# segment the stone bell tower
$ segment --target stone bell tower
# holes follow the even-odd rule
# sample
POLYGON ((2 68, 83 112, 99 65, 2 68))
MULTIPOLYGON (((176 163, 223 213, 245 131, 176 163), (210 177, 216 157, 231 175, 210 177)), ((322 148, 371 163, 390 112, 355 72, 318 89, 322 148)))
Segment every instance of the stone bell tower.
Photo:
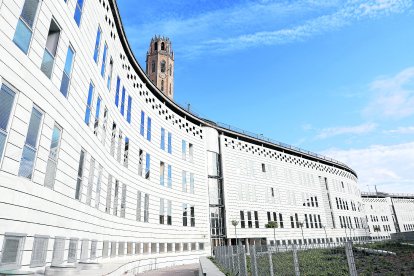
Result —
POLYGON ((146 59, 146 73, 155 85, 167 96, 172 100, 174 95, 174 54, 172 48, 171 42, 168 37, 155 36, 153 39, 152 37, 146 59))

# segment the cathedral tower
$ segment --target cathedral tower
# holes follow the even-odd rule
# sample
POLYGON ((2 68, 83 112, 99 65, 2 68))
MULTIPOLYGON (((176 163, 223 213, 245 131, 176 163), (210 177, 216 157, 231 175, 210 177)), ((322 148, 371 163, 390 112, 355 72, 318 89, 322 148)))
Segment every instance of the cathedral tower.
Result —
POLYGON ((146 64, 146 73, 155 85, 168 97, 173 100, 174 92, 174 54, 172 48, 171 41, 165 37, 155 36, 151 41, 149 49, 147 53, 146 64))

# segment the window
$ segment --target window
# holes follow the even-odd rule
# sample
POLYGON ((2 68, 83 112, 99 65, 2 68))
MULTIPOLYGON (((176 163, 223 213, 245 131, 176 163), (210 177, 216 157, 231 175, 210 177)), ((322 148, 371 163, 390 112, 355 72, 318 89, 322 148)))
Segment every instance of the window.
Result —
POLYGON ((3 269, 19 269, 21 266, 21 262, 24 244, 26 235, 25 234, 5 233, 3 241, 2 253, 0 261, 0 267, 3 269))
POLYGON ((74 18, 77 25, 80 26, 81 16, 82 18, 82 13, 84 2, 84 0, 77 0, 77 2, 75 10, 74 18))
POLYGON ((1 86, 0 93, 0 160, 2 156, 5 144, 7 135, 8 125, 14 101, 15 93, 5 85, 4 84, 1 86))
POLYGON ((283 220, 283 216, 280 212, 279 214, 280 228, 284 228, 283 220))
POLYGON ((117 213, 118 207, 119 190, 119 180, 116 180, 115 178, 114 194, 113 211, 113 215, 117 216, 119 214, 117 213))
POLYGON ((122 90, 121 106, 120 109, 121 115, 125 116, 124 115, 125 106, 125 102, 126 92, 125 87, 123 87, 122 90))
POLYGON ((190 173, 190 193, 193 194, 194 194, 194 173, 190 173))
POLYGON ((78 239, 76 238, 71 238, 69 243, 68 258, 67 262, 70 263, 76 263, 77 261, 77 255, 78 239))
MULTIPOLYGON (((172 65, 170 63, 169 71, 171 77, 172 75, 172 65)), ((171 89, 171 84, 170 86, 170 91, 171 89)))
POLYGON ((248 228, 252 228, 253 227, 252 224, 252 218, 251 211, 247 211, 248 226, 248 228))
POLYGON ((122 188, 121 203, 121 207, 120 216, 121 218, 125 218, 126 204, 126 197, 127 189, 126 184, 122 184, 122 188))
POLYGON ((75 54, 73 49, 71 45, 69 45, 66 58, 65 65, 63 72, 62 80, 60 90, 62 94, 66 97, 67 97, 70 81, 73 63, 74 56, 75 54))
POLYGON ((104 115, 102 127, 102 135, 101 140, 103 145, 105 145, 106 135, 106 131, 108 119, 108 110, 105 106, 104 111, 104 115))
POLYGON ((164 60, 160 62, 160 64, 161 72, 164 73, 166 72, 166 63, 164 60))
POLYGON ((240 218, 241 224, 241 228, 245 228, 245 222, 244 211, 240 211, 240 218))
POLYGON ((120 79, 118 75, 117 80, 116 86, 115 97, 115 104, 118 108, 119 104, 119 95, 120 83, 120 79))
POLYGON ((130 123, 131 123, 131 118, 132 102, 132 97, 130 96, 128 96, 128 100, 127 115, 127 122, 130 123))
POLYGON ((254 211, 255 223, 255 228, 259 228, 259 223, 258 212, 256 211, 254 211))
POLYGON ((118 136, 118 142, 117 146, 118 144, 117 153, 117 161, 120 162, 121 162, 122 151, 122 147, 123 139, 122 131, 119 131, 118 136))
POLYGON ((161 80, 161 91, 164 91, 164 80, 161 80))
POLYGON ((77 181, 75 193, 75 199, 76 199, 80 200, 81 198, 82 189, 83 173, 83 169, 85 158, 85 152, 82 148, 80 155, 79 166, 78 168, 77 181))
POLYGON ((87 205, 91 205, 92 194, 94 181, 95 171, 95 159, 91 157, 90 161, 90 165, 88 181, 87 194, 86 203, 87 205))
POLYGON ((186 145, 186 141, 184 140, 182 140, 182 159, 185 160, 186 160, 186 147, 187 149, 186 145))
POLYGON ((141 221, 141 206, 142 202, 141 193, 140 191, 137 191, 137 204, 136 215, 136 219, 137 221, 141 221))
POLYGON ((23 7, 16 29, 13 40, 16 45, 26 54, 27 54, 32 36, 34 22, 38 7, 39 3, 39 0, 25 0, 23 7))
POLYGON ((266 165, 263 163, 261 164, 262 168, 262 172, 266 172, 266 165))
POLYGON ((100 47, 100 43, 102 31, 100 27, 101 26, 98 26, 97 35, 95 45, 94 51, 94 55, 93 57, 95 62, 98 63, 99 51, 100 47))
POLYGON ((150 141, 151 141, 151 119, 149 116, 147 119, 147 140, 150 141))
POLYGON ((103 57, 102 61, 101 72, 101 76, 103 77, 105 76, 106 64, 107 60, 107 56, 108 46, 106 42, 105 41, 104 48, 103 57))
POLYGON ((109 68, 107 82, 107 86, 108 90, 110 90, 112 77, 113 71, 113 60, 114 59, 110 58, 109 68))
POLYGON ((125 137, 124 154, 124 158, 123 162, 125 167, 128 168, 129 152, 129 138, 127 137, 125 137))
POLYGON ((163 186, 164 186, 164 180, 165 170, 165 166, 164 162, 161 161, 160 164, 160 185, 163 186))
POLYGON ((100 107, 101 103, 101 98, 102 97, 98 96, 97 101, 95 113, 95 117, 94 130, 94 134, 98 136, 99 126, 100 107))
POLYGON ((161 137, 160 148, 163 150, 165 150, 165 129, 163 128, 161 128, 161 137))
POLYGON ((55 125, 53 130, 51 142, 47 164, 45 178, 44 185, 49 188, 53 189, 54 187, 55 178, 57 165, 58 156, 60 145, 61 132, 61 128, 59 126, 55 125))
POLYGON ((102 178, 103 166, 99 164, 98 173, 98 175, 96 189, 95 207, 98 209, 99 209, 100 201, 101 183, 102 178))
POLYGON ((144 201, 144 222, 149 222, 149 195, 147 194, 145 194, 144 201))
POLYGON ((41 236, 35 235, 34 240, 31 257, 30 266, 31 268, 36 267, 40 267, 45 266, 48 246, 49 236, 41 236))
POLYGON ((91 113, 92 109, 92 103, 93 99, 94 87, 93 83, 91 81, 89 88, 87 102, 85 116, 85 122, 89 127, 91 113))
POLYGON ((106 203, 105 212, 109 214, 110 214, 111 201, 112 191, 112 175, 109 174, 108 177, 107 193, 106 198, 106 203))
POLYGON ((172 151, 172 135, 169 131, 168 134, 168 153, 170 153, 171 155, 172 151))
POLYGON ((272 187, 270 188, 271 192, 271 196, 274 197, 275 197, 274 192, 274 188, 272 187))
POLYGON ((60 29, 54 19, 52 19, 50 24, 49 31, 47 36, 46 45, 42 61, 41 67, 41 71, 49 78, 51 78, 53 68, 57 49, 59 39, 60 35, 60 29))
POLYGON ((183 214, 182 218, 183 220, 183 226, 187 226, 188 225, 187 221, 188 217, 188 205, 184 203, 182 205, 182 210, 183 214))
POLYGON ((171 165, 168 165, 168 188, 172 188, 172 169, 171 165))
POLYGON ((141 111, 141 120, 140 129, 140 133, 143 137, 144 136, 144 132, 145 120, 145 112, 143 111, 141 111))
POLYGON ((150 177, 150 154, 146 153, 146 164, 145 175, 145 179, 148 179, 149 181, 150 177))
POLYGON ((165 210, 164 203, 164 199, 162 198, 160 198, 160 203, 159 218, 159 222, 160 224, 164 224, 164 214, 165 210))
POLYGON ((183 192, 187 192, 187 179, 186 177, 187 173, 186 171, 182 171, 182 190, 183 192))
POLYGON ((195 227, 195 208, 193 204, 190 208, 191 223, 191 227, 195 227))
POLYGON ((165 44, 163 41, 161 44, 161 50, 165 50, 165 44))
POLYGON ((151 69, 152 73, 156 72, 155 71, 155 62, 156 61, 152 60, 151 69))
POLYGON ((171 200, 167 200, 167 223, 168 225, 172 225, 172 205, 171 200))
POLYGON ((115 144, 116 132, 117 126, 115 122, 113 122, 112 130, 111 139, 110 154, 113 156, 114 156, 115 150, 115 144))
POLYGON ((139 152, 139 156, 138 171, 138 175, 141 176, 142 176, 143 166, 143 157, 144 153, 142 149, 140 149, 139 152))
POLYGON ((29 124, 25 143, 21 159, 19 171, 18 175, 32 180, 32 176, 34 167, 35 158, 37 150, 37 145, 40 129, 41 122, 43 114, 35 107, 33 107, 29 124))
POLYGON ((189 161, 192 162, 193 162, 194 149, 193 144, 189 143, 189 161))

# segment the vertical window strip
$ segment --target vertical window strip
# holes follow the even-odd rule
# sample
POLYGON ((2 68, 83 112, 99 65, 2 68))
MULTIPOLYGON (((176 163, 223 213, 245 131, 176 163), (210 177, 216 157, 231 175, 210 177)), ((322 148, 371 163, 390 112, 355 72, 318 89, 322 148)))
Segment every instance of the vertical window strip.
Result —
POLYGON ((187 177, 186 179, 187 172, 183 170, 182 173, 182 190, 183 192, 187 192, 187 177))
POLYGON ((113 61, 112 56, 110 59, 109 68, 107 82, 107 86, 108 90, 111 90, 111 85, 113 70, 113 61))
POLYGON ((171 155, 172 151, 172 135, 169 131, 168 134, 168 153, 170 153, 171 155))
POLYGON ((74 17, 75 21, 76 22, 79 27, 80 25, 82 15, 84 2, 86 0, 77 0, 77 4, 76 4, 74 17))
POLYGON ((62 132, 61 128, 57 125, 55 125, 53 130, 52 135, 51 143, 49 151, 49 155, 46 169, 44 185, 49 188, 53 190, 54 186, 56 175, 57 164, 60 145, 61 132, 62 132))
POLYGON ((95 207, 95 208, 99 209, 101 193, 101 183, 102 179, 103 167, 100 163, 99 165, 98 172, 97 183, 96 190, 95 207))
POLYGON ((92 195, 94 181, 95 171, 95 159, 92 157, 91 156, 90 165, 88 181, 87 197, 86 202, 87 205, 91 205, 92 195))
POLYGON ((149 181, 150 177, 150 154, 148 153, 146 153, 146 164, 145 175, 145 179, 148 179, 149 181))
POLYGON ((149 194, 145 194, 144 203, 144 222, 149 222, 149 194))
POLYGON ((185 160, 186 160, 186 150, 187 146, 186 145, 186 141, 184 140, 182 140, 182 159, 185 160))
POLYGON ((121 82, 119 75, 117 78, 116 88, 115 95, 115 104, 118 108, 119 104, 119 96, 120 84, 120 80, 121 82))
POLYGON ((165 166, 164 162, 160 161, 160 185, 163 186, 164 186, 165 170, 165 166))
POLYGON ((107 193, 106 196, 106 203, 105 212, 109 214, 110 214, 111 205, 112 191, 112 175, 109 174, 108 177, 107 193))
POLYGON ((125 103, 126 91, 124 86, 122 89, 121 107, 120 108, 121 115, 124 116, 125 103))
POLYGON ((80 200, 81 200, 82 189, 83 175, 83 170, 85 158, 86 153, 84 149, 81 149, 80 157, 79 162, 77 178, 77 181, 75 193, 75 199, 80 200))
POLYGON ((190 173, 190 193, 193 194, 194 194, 194 173, 190 173))
POLYGON ((121 205, 121 209, 120 216, 123 218, 125 218, 126 210, 126 198, 127 188, 126 184, 122 184, 122 188, 121 205))
POLYGON ((172 169, 171 165, 168 165, 168 188, 172 188, 172 169))
POLYGON ((91 81, 89 88, 87 102, 85 116, 85 122, 89 127, 91 113, 92 109, 92 103, 93 99, 94 87, 93 83, 91 81))
POLYGON ((104 50, 103 54, 101 70, 101 76, 103 77, 105 76, 106 64, 107 60, 107 56, 108 46, 106 42, 105 42, 104 46, 104 50))
POLYGON ((22 11, 17 24, 16 29, 13 40, 16 45, 26 54, 28 53, 30 43, 32 38, 33 28, 34 23, 38 8, 39 0, 25 0, 22 11))
POLYGON ((93 57, 95 62, 98 63, 99 53, 100 47, 100 43, 102 32, 102 31, 100 26, 98 26, 97 34, 96 39, 94 51, 94 55, 93 57))
POLYGON ((14 103, 15 93, 9 88, 6 85, 2 84, 0 91, 0 160, 2 157, 5 144, 7 136, 8 126, 12 109, 14 103))
POLYGON ((52 19, 50 25, 47 37, 46 44, 40 70, 49 78, 51 78, 52 74, 53 67, 54 65, 57 48, 60 35, 60 29, 54 19, 52 19))
POLYGON ((140 133, 143 137, 144 136, 144 132, 145 120, 145 112, 143 111, 141 111, 141 120, 140 129, 140 133))
POLYGON ((163 150, 165 150, 165 129, 163 128, 161 128, 161 137, 160 148, 163 150))
POLYGON ((142 200, 141 191, 137 191, 137 204, 136 215, 136 219, 137 221, 141 221, 142 217, 141 219, 141 210, 142 200))
POLYGON ((75 53, 72 46, 70 45, 69 45, 66 57, 66 59, 64 68, 62 78, 60 90, 62 94, 66 97, 67 97, 70 83, 72 70, 75 53))
POLYGON ((94 134, 97 136, 98 136, 99 126, 100 108, 101 104, 101 98, 98 94, 97 100, 95 114, 94 130, 94 134))
POLYGON ((125 137, 124 154, 124 162, 123 162, 125 167, 128 168, 129 158, 129 138, 127 137, 125 137))
POLYGON ((132 109, 132 97, 130 96, 128 96, 128 100, 127 115, 127 122, 130 123, 131 123, 131 117, 132 113, 131 115, 132 109))
POLYGON ((21 159, 19 171, 18 175, 25 178, 32 179, 33 172, 35 159, 37 151, 37 146, 40 132, 40 128, 43 115, 41 111, 40 111, 35 107, 33 107, 29 124, 25 143, 21 159))
POLYGON ((117 180, 115 180, 114 194, 113 211, 113 215, 117 216, 118 206, 119 187, 119 181, 117 180))

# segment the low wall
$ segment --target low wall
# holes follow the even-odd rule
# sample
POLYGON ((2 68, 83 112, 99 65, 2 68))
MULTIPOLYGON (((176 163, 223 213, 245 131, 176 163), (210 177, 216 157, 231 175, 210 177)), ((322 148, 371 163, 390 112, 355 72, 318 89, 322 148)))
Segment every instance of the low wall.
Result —
POLYGON ((414 243, 414 231, 412 231, 410 232, 392 233, 391 235, 391 239, 394 240, 411 241, 413 241, 414 243))
POLYGON ((221 272, 215 264, 210 260, 206 257, 200 257, 199 260, 199 276, 225 276, 225 274, 221 272))

